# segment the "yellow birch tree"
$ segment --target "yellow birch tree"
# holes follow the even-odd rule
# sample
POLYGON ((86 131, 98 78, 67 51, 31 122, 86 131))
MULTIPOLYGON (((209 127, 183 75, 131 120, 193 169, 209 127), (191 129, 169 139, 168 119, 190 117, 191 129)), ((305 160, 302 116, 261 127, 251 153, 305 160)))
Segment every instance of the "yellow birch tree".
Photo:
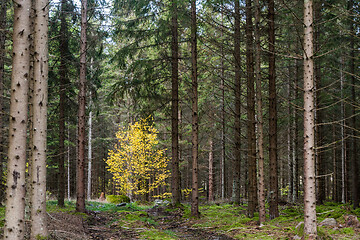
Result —
POLYGON ((108 158, 105 160, 108 166, 108 171, 112 173, 114 181, 117 185, 117 190, 122 194, 132 195, 133 192, 136 195, 144 195, 165 184, 165 179, 170 176, 170 171, 167 169, 168 159, 165 154, 166 149, 160 149, 158 146, 159 142, 157 138, 158 131, 154 126, 149 124, 147 119, 141 119, 141 120, 130 125, 126 128, 120 128, 116 134, 117 142, 115 145, 113 150, 109 150, 108 158))

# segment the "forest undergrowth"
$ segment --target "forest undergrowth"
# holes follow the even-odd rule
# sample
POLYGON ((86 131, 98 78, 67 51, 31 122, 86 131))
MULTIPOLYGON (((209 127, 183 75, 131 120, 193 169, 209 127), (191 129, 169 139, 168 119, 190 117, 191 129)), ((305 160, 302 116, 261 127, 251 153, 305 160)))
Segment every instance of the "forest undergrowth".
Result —
MULTIPOLYGON (((260 239, 298 239, 302 235, 303 207, 299 205, 285 205, 280 207, 280 215, 277 219, 269 220, 260 228, 257 213, 253 219, 246 216, 246 204, 237 206, 227 203, 202 204, 199 209, 201 214, 199 219, 191 217, 189 204, 184 204, 179 208, 174 208, 170 206, 156 206, 152 203, 137 202, 127 204, 121 207, 111 203, 92 201, 86 202, 87 214, 75 212, 75 202, 65 201, 65 208, 59 208, 56 201, 48 201, 47 206, 49 229, 51 235, 50 239, 113 239, 135 239, 168 240, 178 239, 197 240, 260 239)), ((318 226, 319 239, 360 239, 360 225, 349 226, 347 222, 348 216, 356 216, 360 219, 360 209, 352 210, 350 205, 328 202, 322 205, 317 206, 317 220, 319 224, 326 219, 331 218, 336 219, 336 225, 330 226, 318 226)), ((1 228, 4 224, 4 207, 0 207, 0 218, 1 228)), ((30 220, 26 220, 27 226, 30 220)))

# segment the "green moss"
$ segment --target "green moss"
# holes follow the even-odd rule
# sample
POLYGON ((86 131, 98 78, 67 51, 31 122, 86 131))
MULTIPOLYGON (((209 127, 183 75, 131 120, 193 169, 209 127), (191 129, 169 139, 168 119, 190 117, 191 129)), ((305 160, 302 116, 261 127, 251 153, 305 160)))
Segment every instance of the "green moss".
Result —
POLYGON ((108 195, 107 194, 106 199, 109 203, 117 204, 124 203, 130 203, 130 198, 125 195, 108 195))
POLYGON ((149 229, 143 232, 139 233, 141 237, 141 239, 154 240, 174 240, 178 239, 174 233, 170 231, 165 231, 163 232, 156 229, 149 229))

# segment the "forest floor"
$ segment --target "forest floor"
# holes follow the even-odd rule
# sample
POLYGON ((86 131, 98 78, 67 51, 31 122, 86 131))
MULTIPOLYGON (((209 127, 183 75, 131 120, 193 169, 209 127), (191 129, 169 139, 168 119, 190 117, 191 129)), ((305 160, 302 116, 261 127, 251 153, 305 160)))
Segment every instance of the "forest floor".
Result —
MULTIPOLYGON (((76 240, 95 239, 99 240, 136 239, 163 240, 177 239, 196 240, 266 239, 301 239, 296 237, 302 234, 301 227, 296 228, 303 219, 302 207, 295 205, 280 206, 280 217, 265 223, 261 228, 258 224, 258 214, 253 218, 246 217, 246 205, 236 206, 226 203, 200 205, 201 217, 197 219, 190 217, 190 206, 185 203, 181 209, 164 206, 157 206, 132 203, 125 206, 119 207, 114 204, 93 201, 87 202, 88 215, 75 212, 75 202, 66 202, 66 208, 58 208, 55 201, 48 201, 47 206, 49 229, 51 235, 50 239, 63 240, 67 239, 76 240)), ((349 205, 337 204, 329 202, 323 205, 317 206, 317 212, 318 224, 327 218, 333 218, 337 221, 335 226, 318 226, 320 239, 360 239, 360 224, 348 223, 349 216, 356 216, 360 219, 360 209, 353 211, 349 205)), ((0 224, 4 219, 2 207, 0 211, 1 216, 0 224)))

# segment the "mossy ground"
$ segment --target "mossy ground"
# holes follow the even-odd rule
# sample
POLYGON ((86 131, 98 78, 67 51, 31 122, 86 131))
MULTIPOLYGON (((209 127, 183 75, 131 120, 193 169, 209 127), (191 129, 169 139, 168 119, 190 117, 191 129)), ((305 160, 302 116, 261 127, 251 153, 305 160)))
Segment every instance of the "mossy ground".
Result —
MULTIPOLYGON (((148 203, 130 203, 125 206, 119 207, 114 204, 94 201, 86 202, 86 208, 97 216, 102 216, 101 220, 97 222, 97 226, 101 225, 114 232, 125 231, 130 231, 136 234, 138 239, 151 239, 155 240, 162 239, 166 240, 175 239, 184 239, 185 234, 187 239, 202 239, 201 236, 220 234, 235 239, 291 239, 296 235, 301 235, 301 230, 295 229, 298 223, 303 221, 303 210, 301 206, 280 206, 280 216, 272 220, 267 219, 267 221, 263 226, 259 227, 258 213, 252 218, 248 218, 246 214, 246 205, 236 206, 226 203, 201 205, 199 208, 201 215, 198 219, 191 217, 190 210, 190 205, 186 204, 176 208, 166 207, 161 214, 165 213, 172 216, 176 216, 176 218, 156 217, 147 211, 153 206, 148 203), (191 231, 184 233, 184 229, 190 229, 191 231), (190 237, 192 233, 195 237, 190 237)), ((360 228, 345 227, 345 221, 344 216, 348 214, 357 215, 360 220, 360 213, 359 209, 353 211, 350 205, 338 204, 329 202, 317 207, 317 219, 319 223, 326 218, 335 218, 339 226, 335 227, 318 226, 318 232, 321 239, 360 239, 360 228)), ((94 214, 84 214, 75 212, 75 202, 65 201, 65 208, 59 208, 56 201, 47 201, 47 212, 52 213, 60 212, 70 215, 82 216, 89 226, 93 225, 94 214)), ((4 207, 0 207, 0 226, 4 226, 4 207)))

